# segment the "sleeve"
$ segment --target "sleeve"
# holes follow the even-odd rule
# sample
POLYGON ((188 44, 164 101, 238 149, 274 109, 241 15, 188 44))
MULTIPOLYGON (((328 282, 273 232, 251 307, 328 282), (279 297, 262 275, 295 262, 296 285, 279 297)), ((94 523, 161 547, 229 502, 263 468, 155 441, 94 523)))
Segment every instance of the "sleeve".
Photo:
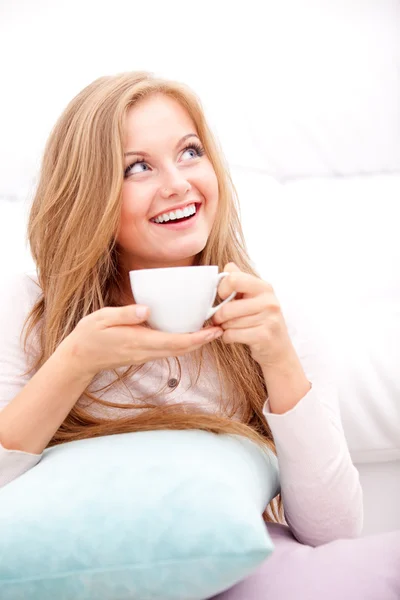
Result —
MULTIPOLYGON (((28 375, 23 375, 29 369, 28 358, 29 353, 34 351, 34 341, 29 343, 26 354, 24 350, 22 331, 25 320, 39 292, 38 284, 25 273, 11 276, 8 281, 3 280, 0 301, 0 412, 20 392, 32 376, 33 372, 28 375)), ((42 454, 38 455, 15 450, 9 450, 0 443, 0 487, 4 486, 34 466, 40 461, 42 454)))
POLYGON ((272 414, 267 401, 264 406, 264 415, 271 429, 276 446, 280 471, 282 498, 287 522, 296 538, 302 543, 315 546, 341 538, 351 538, 361 534, 363 522, 363 497, 358 472, 352 462, 341 422, 338 397, 338 381, 333 354, 328 347, 330 341, 318 332, 304 313, 293 320, 293 312, 290 323, 285 313, 290 336, 306 375, 312 387, 294 408, 283 414, 272 414))

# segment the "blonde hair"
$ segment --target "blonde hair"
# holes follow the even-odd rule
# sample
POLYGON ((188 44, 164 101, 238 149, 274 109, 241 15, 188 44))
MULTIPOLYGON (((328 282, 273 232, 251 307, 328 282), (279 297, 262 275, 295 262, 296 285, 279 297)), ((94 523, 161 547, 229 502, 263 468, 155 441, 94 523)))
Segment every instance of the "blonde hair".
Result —
MULTIPOLYGON (((31 370, 40 368, 84 316, 106 306, 119 306, 122 278, 116 236, 119 224, 124 170, 123 141, 127 111, 137 102, 150 94, 161 93, 173 98, 186 109, 194 122, 200 139, 216 173, 219 186, 219 198, 216 218, 205 247, 196 258, 196 264, 223 266, 232 260, 243 271, 256 275, 247 253, 239 217, 236 192, 220 149, 207 124, 200 101, 192 91, 182 84, 158 78, 147 72, 129 72, 99 78, 82 90, 68 105, 54 127, 46 145, 38 184, 29 217, 27 234, 42 293, 27 318, 25 343, 34 329, 39 331, 39 353, 31 370)), ((261 369, 252 357, 248 347, 240 344, 226 345, 216 339, 209 346, 222 387, 228 382, 235 389, 231 414, 210 415, 181 406, 160 407, 149 398, 133 405, 138 411, 137 415, 110 419, 96 417, 76 403, 51 440, 49 446, 77 439, 127 432, 161 429, 200 429, 212 432, 243 435, 276 452, 271 432, 262 412, 267 392, 261 369), (230 418, 240 406, 241 416, 240 423, 230 418)), ((264 516, 268 520, 281 520, 283 516, 281 500, 279 496, 269 507, 264 516)), ((86 390, 84 395, 95 402, 115 408, 132 409, 132 405, 105 402, 86 390)), ((114 369, 115 380, 106 389, 126 379, 140 368, 131 366, 121 375, 114 369)), ((201 352, 197 367, 200 373, 203 358, 201 352)))

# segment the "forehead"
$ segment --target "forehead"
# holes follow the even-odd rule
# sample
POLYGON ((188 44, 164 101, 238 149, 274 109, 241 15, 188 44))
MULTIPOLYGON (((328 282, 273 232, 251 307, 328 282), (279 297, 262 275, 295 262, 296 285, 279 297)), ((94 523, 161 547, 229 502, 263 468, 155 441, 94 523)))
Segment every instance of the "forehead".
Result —
MULTIPOLYGON (((135 149, 140 145, 149 147, 152 143, 170 141, 176 144, 176 141, 188 133, 197 133, 195 125, 187 110, 175 99, 165 95, 158 94, 147 97, 141 100, 128 110, 125 125, 125 145, 126 149, 135 149)), ((146 150, 143 146, 141 149, 146 150)))

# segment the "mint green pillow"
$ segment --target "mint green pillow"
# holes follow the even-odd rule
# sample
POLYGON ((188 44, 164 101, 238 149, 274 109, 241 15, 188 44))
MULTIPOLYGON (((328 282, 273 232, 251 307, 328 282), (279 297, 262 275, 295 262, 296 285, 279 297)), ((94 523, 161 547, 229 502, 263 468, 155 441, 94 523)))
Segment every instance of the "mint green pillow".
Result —
POLYGON ((201 431, 168 431, 164 430, 116 435, 67 443, 47 450, 38 465, 0 490, 0 600, 202 600, 225 590, 250 574, 274 549, 262 518, 266 505, 279 491, 277 458, 240 436, 217 435, 201 431))

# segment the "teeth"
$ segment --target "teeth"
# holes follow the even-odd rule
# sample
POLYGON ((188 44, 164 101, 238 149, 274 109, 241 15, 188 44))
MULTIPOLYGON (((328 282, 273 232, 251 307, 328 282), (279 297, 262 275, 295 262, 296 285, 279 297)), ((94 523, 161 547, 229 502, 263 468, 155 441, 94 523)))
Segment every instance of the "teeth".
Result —
POLYGON ((168 213, 164 213, 156 218, 151 220, 156 223, 161 223, 184 218, 184 217, 188 217, 196 213, 196 208, 195 204, 193 204, 188 206, 183 209, 177 209, 176 211, 172 211, 168 213))

